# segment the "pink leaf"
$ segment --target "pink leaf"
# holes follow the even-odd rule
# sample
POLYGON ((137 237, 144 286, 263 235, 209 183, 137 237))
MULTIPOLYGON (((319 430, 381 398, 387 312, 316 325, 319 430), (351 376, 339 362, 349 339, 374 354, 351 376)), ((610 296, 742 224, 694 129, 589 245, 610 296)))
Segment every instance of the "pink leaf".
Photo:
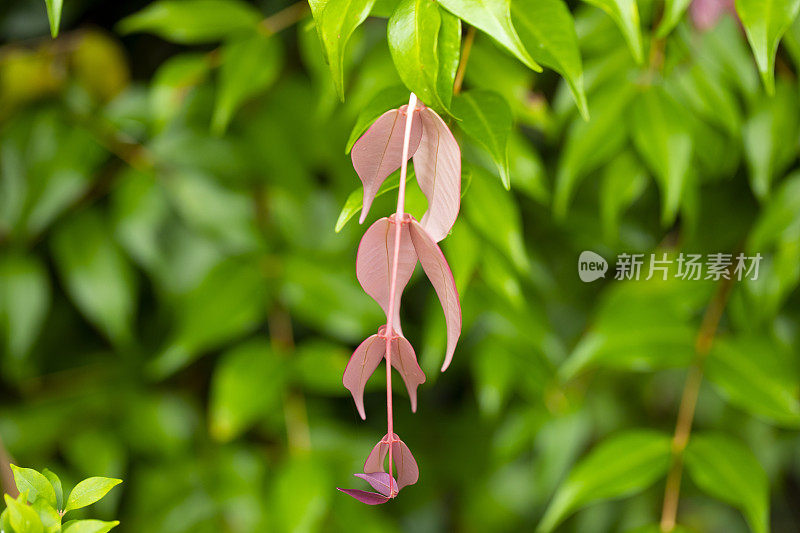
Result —
POLYGON ((338 488, 337 490, 349 495, 361 502, 370 505, 377 505, 385 503, 389 500, 389 497, 374 492, 352 489, 346 489, 338 488))
POLYGON ((410 399, 412 412, 416 412, 417 404, 417 389, 419 385, 425 382, 426 378, 418 363, 415 352, 408 340, 401 336, 392 341, 392 365, 400 374, 406 386, 410 399))
POLYGON ((385 496, 391 497, 399 492, 396 480, 386 472, 376 472, 374 473, 357 473, 353 475, 365 480, 376 490, 385 496))
MULTIPOLYGON (((360 218, 360 223, 364 222, 376 194, 384 180, 393 172, 401 167, 402 159, 403 140, 405 129, 407 106, 403 106, 398 109, 388 111, 379 117, 365 133, 354 144, 351 153, 351 157, 353 165, 362 182, 364 190, 363 199, 363 206, 360 218)), ((409 158, 416 152, 422 135, 422 126, 419 117, 419 110, 415 109, 410 133, 409 158)))
MULTIPOLYGON (((404 442, 394 433, 391 440, 392 448, 392 458, 397 475, 398 490, 416 483, 419 477, 419 471, 418 466, 410 450, 404 442)), ((364 472, 368 473, 385 472, 385 463, 389 448, 388 434, 377 444, 370 453, 364 465, 364 472)))
POLYGON ((352 355, 345 369, 343 377, 343 384, 351 393, 360 416, 365 419, 365 412, 363 402, 364 389, 367 381, 374 372, 385 355, 385 339, 376 335, 372 335, 359 345, 352 355))
POLYGON ((436 292, 444 311, 447 329, 447 349, 442 371, 446 370, 452 359, 456 344, 460 335, 462 323, 462 318, 458 294, 452 272, 440 248, 415 219, 409 226, 412 241, 417 255, 427 276, 430 280, 436 292))
POLYGON ((432 109, 426 108, 419 112, 422 125, 422 137, 418 148, 413 157, 414 167, 418 183, 428 200, 428 209, 421 220, 421 224, 435 242, 441 241, 448 233, 456 220, 460 207, 461 185, 461 155, 459 146, 446 124, 432 109))
MULTIPOLYGON (((358 248, 356 270, 358 279, 364 289, 381 307, 388 318, 388 314, 390 294, 392 261, 394 252, 395 233, 394 218, 384 218, 378 220, 370 226, 362 238, 358 248)), ((412 275, 417 262, 417 258, 410 236, 408 224, 403 224, 401 229, 400 250, 395 298, 395 317, 393 317, 393 327, 398 333, 402 334, 399 317, 400 300, 404 289, 412 275)))

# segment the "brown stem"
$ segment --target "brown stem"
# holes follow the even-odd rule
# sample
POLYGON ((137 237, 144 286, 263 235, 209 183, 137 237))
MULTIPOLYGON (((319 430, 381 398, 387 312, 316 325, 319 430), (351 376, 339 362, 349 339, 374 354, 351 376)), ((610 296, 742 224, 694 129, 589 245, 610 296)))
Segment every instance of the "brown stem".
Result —
POLYGON ((671 466, 667 476, 660 528, 662 532, 669 532, 675 529, 683 465, 683 456, 690 437, 697 400, 703 377, 703 366, 710 351, 733 284, 733 277, 729 268, 728 275, 729 279, 723 279, 705 312, 695 343, 695 357, 687 376, 682 395, 672 444, 671 466))
POLYGON ((453 94, 458 95, 461 91, 467 65, 476 33, 475 27, 470 26, 467 32, 464 42, 462 50, 460 62, 455 76, 453 94))
POLYGON ((7 494, 13 498, 17 497, 19 493, 15 483, 13 473, 10 467, 12 460, 5 447, 1 437, 0 439, 0 481, 2 485, 3 492, 7 494))
POLYGON ((301 0, 289 6, 269 17, 263 20, 260 24, 260 28, 268 35, 277 33, 295 24, 307 16, 310 11, 308 3, 304 0, 301 0))

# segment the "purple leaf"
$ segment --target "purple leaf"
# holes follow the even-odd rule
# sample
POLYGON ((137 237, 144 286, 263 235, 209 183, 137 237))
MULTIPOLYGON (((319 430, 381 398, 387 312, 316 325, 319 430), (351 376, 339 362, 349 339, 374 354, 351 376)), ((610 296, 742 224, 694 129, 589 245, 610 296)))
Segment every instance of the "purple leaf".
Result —
POLYGON ((459 146, 446 124, 432 109, 426 108, 419 112, 423 128, 421 141, 417 150, 413 157, 414 167, 418 183, 428 200, 428 209, 421 220, 421 224, 435 242, 441 241, 448 233, 456 220, 460 207, 461 185, 461 155, 459 146))
MULTIPOLYGON (((360 224, 364 222, 376 194, 384 180, 393 172, 401 167, 404 134, 407 112, 407 106, 403 106, 398 109, 388 111, 379 117, 365 133, 355 143, 351 152, 352 163, 364 186, 363 206, 360 218, 360 224)), ((410 133, 409 158, 416 152, 422 135, 422 126, 419 117, 419 110, 415 109, 410 133)))
MULTIPOLYGON (((378 220, 370 226, 362 238, 358 248, 356 270, 358 279, 363 288, 382 308, 388 319, 391 279, 391 267, 394 253, 395 229, 393 219, 384 217, 378 220)), ((417 257, 411 240, 408 224, 402 224, 395 301, 395 315, 393 319, 393 329, 402 335, 399 317, 400 300, 404 289, 412 275, 417 262, 417 257)))
POLYGON ((392 341, 392 356, 391 361, 392 365, 400 374, 406 386, 410 399, 412 412, 416 412, 417 404, 417 389, 419 385, 425 382, 426 378, 418 363, 415 352, 408 340, 401 336, 392 341))
POLYGON ((386 472, 376 472, 374 473, 356 473, 355 476, 365 480, 376 490, 385 496, 391 497, 399 492, 396 480, 386 472))
POLYGON ((376 335, 372 335, 360 344, 353 353, 345 369, 343 377, 343 384, 351 393, 358 411, 362 419, 366 419, 363 401, 364 389, 367 381, 374 372, 385 354, 385 338, 376 335))
POLYGON ((446 370, 452 359, 456 344, 460 335, 462 323, 462 318, 458 294, 452 272, 440 248, 415 219, 409 226, 412 241, 417 255, 427 276, 433 285, 442 306, 445 316, 447 331, 447 349, 442 371, 446 370))
POLYGON ((389 497, 374 492, 352 489, 346 489, 338 488, 337 490, 349 495, 361 502, 370 505, 377 505, 385 503, 389 500, 389 497))
POLYGON ((737 18, 737 15, 734 6, 734 0, 694 0, 690 6, 690 12, 692 20, 697 28, 702 31, 708 30, 714 27, 718 21, 726 12, 737 18))
MULTIPOLYGON (((392 441, 392 459, 397 475, 398 490, 416 483, 419 477, 419 471, 418 466, 410 450, 404 442, 395 434, 393 434, 392 441)), ((388 434, 373 448, 365 462, 364 469, 365 473, 385 472, 385 463, 389 448, 388 434)))

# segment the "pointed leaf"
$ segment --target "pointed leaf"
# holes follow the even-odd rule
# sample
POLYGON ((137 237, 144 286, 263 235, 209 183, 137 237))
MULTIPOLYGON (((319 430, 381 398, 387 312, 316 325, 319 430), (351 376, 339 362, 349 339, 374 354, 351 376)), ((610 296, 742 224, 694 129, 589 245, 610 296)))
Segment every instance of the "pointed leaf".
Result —
POLYGON ((458 17, 489 35, 531 69, 538 72, 543 70, 530 55, 520 40, 511 20, 510 0, 444 0, 439 2, 443 7, 458 17))
POLYGON ((462 318, 459 298, 452 272, 440 248, 416 220, 412 220, 410 227, 410 232, 415 251, 426 274, 433 285, 444 311, 447 329, 447 348, 442 371, 447 369, 452 359, 457 342, 461 332, 462 318))
POLYGON ((340 491, 351 496, 361 502, 370 505, 377 505, 385 503, 390 499, 386 496, 374 492, 352 489, 348 489, 336 488, 340 491))
POLYGON ((243 30, 255 30, 261 19, 260 13, 252 5, 241 0, 162 0, 148 4, 146 8, 122 20, 117 27, 122 34, 137 32, 149 32, 171 41, 183 44, 193 44, 218 41, 243 30))
POLYGON ((453 111, 459 120, 459 127, 474 141, 488 151, 491 157, 497 166, 503 183, 506 189, 510 189, 510 177, 508 153, 508 141, 512 126, 513 119, 510 107, 504 98, 495 92, 483 90, 474 90, 462 93, 455 98, 453 104, 453 111))
MULTIPOLYGON (((683 16, 687 8, 692 0, 665 0, 664 11, 660 22, 656 31, 656 37, 663 40, 676 26, 683 16)), ((715 2, 715 5, 722 5, 720 3, 715 2)))
POLYGON ((54 507, 57 505, 56 493, 52 485, 44 475, 35 470, 27 468, 21 468, 13 464, 9 466, 13 472, 16 486, 20 493, 27 493, 29 503, 34 503, 37 499, 42 498, 54 507))
POLYGON ((366 417, 363 402, 364 389, 367 382, 385 356, 386 339, 375 334, 369 337, 358 346, 352 355, 345 369, 343 377, 343 384, 351 393, 360 416, 365 421, 366 417))
POLYGON ((54 38, 58 36, 61 18, 63 4, 63 0, 45 0, 52 38, 54 38))
POLYGON ((429 0, 403 0, 394 12, 388 23, 387 34, 390 51, 398 73, 406 86, 424 102, 441 110, 448 110, 452 99, 454 77, 459 63, 461 40, 461 24, 459 19, 450 13, 441 9, 437 3, 429 0))
POLYGON ((56 497, 56 509, 63 509, 63 490, 61 482, 59 477, 49 469, 45 468, 42 473, 48 480, 53 487, 56 497))
POLYGON ((373 473, 357 473, 353 475, 365 480, 375 489, 385 496, 390 496, 391 492, 397 493, 399 491, 396 480, 386 472, 375 472, 373 473))
POLYGON ((5 493, 4 497, 8 512, 8 520, 15 532, 34 533, 43 533, 43 527, 38 515, 24 500, 24 492, 17 501, 5 493))
POLYGON ((550 532, 570 514, 579 508, 592 502, 617 498, 636 493, 649 486, 666 473, 669 466, 671 441, 668 435, 654 431, 636 430, 615 435, 597 446, 575 466, 566 480, 558 489, 548 507, 537 529, 539 533, 550 532))
POLYGON ((392 357, 391 361, 392 365, 400 374, 406 386, 410 399, 412 412, 416 412, 417 404, 417 387, 425 382, 426 378, 418 363, 415 352, 408 340, 403 337, 399 337, 392 341, 392 357))
MULTIPOLYGON (((401 166, 406 119, 407 105, 397 109, 388 111, 379 117, 357 142, 353 146, 351 157, 353 165, 364 187, 363 206, 360 218, 360 223, 364 222, 376 194, 384 180, 393 172, 401 166)), ((419 116, 419 110, 415 110, 411 128, 408 157, 412 157, 418 148, 422 135, 422 126, 419 116)))
POLYGON ((70 493, 68 497, 64 512, 85 507, 94 503, 101 499, 113 488, 123 481, 119 479, 100 477, 92 477, 82 481, 76 485, 70 493))
POLYGON ((685 457, 687 471, 697 486, 712 496, 737 507, 741 510, 754 533, 766 533, 769 529, 769 480, 763 468, 750 449, 740 442, 722 434, 698 434, 692 436, 687 447, 685 457))
POLYGON ((563 0, 512 0, 511 7, 515 28, 529 53, 540 63, 555 70, 564 77, 568 84, 578 108, 584 118, 588 120, 589 113, 584 90, 583 70, 574 21, 570 12, 563 0))
MULTIPOLYGON (((372 224, 362 238, 357 252, 356 267, 357 278, 363 288, 381 307, 388 318, 389 302, 390 298, 389 289, 391 285, 391 273, 395 243, 396 227, 392 219, 384 217, 372 224)), ((395 316, 393 320, 394 329, 402 335, 399 318, 399 309, 403 291, 412 275, 417 263, 417 258, 407 223, 403 223, 401 229, 401 236, 395 299, 395 316)))
POLYGON ((319 15, 320 8, 316 7, 312 10, 328 61, 333 79, 334 85, 341 100, 344 101, 344 57, 347 44, 354 31, 362 24, 369 14, 375 0, 327 0, 319 15))
POLYGON ((693 148, 693 140, 685 110, 666 93, 656 88, 638 95, 631 110, 631 133, 636 147, 644 160, 654 173, 660 187, 662 196, 662 223, 666 226, 673 222, 680 206, 688 178, 693 148))
POLYGON ((275 81, 279 73, 284 56, 281 49, 280 40, 255 32, 249 36, 230 41, 223 46, 221 54, 222 62, 219 74, 219 86, 212 121, 212 131, 218 135, 223 133, 237 110, 247 100, 265 90, 275 81))
POLYGON ((419 146, 413 158, 415 172, 420 187, 428 200, 428 209, 420 221, 422 225, 436 243, 441 241, 449 232, 455 222, 460 208, 461 186, 461 153, 458 144, 449 129, 440 116, 430 109, 425 109, 419 112, 423 130, 419 146))
POLYGON ((409 96, 407 87, 401 85, 394 85, 380 91, 364 106, 360 110, 355 124, 352 129, 346 147, 345 153, 349 154, 354 144, 375 121, 388 109, 398 108, 408 101, 409 96))
POLYGON ((735 4, 736 10, 744 27, 766 90, 768 94, 774 93, 774 62, 779 43, 783 35, 797 16, 800 5, 800 0, 736 0, 735 4))
POLYGON ((595 6, 606 12, 614 21, 621 31, 633 56, 637 63, 642 63, 643 59, 642 37, 641 35, 639 14, 636 0, 583 0, 587 3, 595 6))
MULTIPOLYGON (((392 460, 396 473, 396 477, 399 490, 409 485, 415 484, 419 477, 419 473, 418 466, 410 450, 404 442, 400 440, 398 436, 394 434, 392 440, 392 460)), ((373 449, 365 462, 364 469, 365 473, 385 472, 385 464, 389 449, 388 434, 373 449)))
POLYGON ((119 525, 119 521, 112 521, 108 522, 91 519, 86 520, 75 520, 67 522, 64 526, 63 533, 107 533, 112 529, 119 525))

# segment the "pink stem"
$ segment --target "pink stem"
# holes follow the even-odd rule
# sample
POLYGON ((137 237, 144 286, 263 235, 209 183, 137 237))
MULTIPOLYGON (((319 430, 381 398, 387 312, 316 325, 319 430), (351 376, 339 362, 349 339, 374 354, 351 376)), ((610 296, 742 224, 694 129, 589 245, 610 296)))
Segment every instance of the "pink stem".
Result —
MULTIPOLYGON (((393 318, 395 314, 396 301, 395 300, 399 259, 402 222, 404 218, 405 186, 407 172, 410 138, 413 116, 417 103, 417 96, 412 92, 409 99, 404 135, 398 194, 397 208, 395 218, 395 237, 391 275, 391 282, 389 295, 389 308, 387 312, 386 341, 387 425, 387 434, 389 441, 388 457, 389 463, 389 474, 391 480, 393 463, 392 453, 394 432, 393 425, 392 391, 391 372, 391 343, 394 335, 393 326, 393 318)), ((394 489, 390 487, 390 496, 394 496, 394 489)))

